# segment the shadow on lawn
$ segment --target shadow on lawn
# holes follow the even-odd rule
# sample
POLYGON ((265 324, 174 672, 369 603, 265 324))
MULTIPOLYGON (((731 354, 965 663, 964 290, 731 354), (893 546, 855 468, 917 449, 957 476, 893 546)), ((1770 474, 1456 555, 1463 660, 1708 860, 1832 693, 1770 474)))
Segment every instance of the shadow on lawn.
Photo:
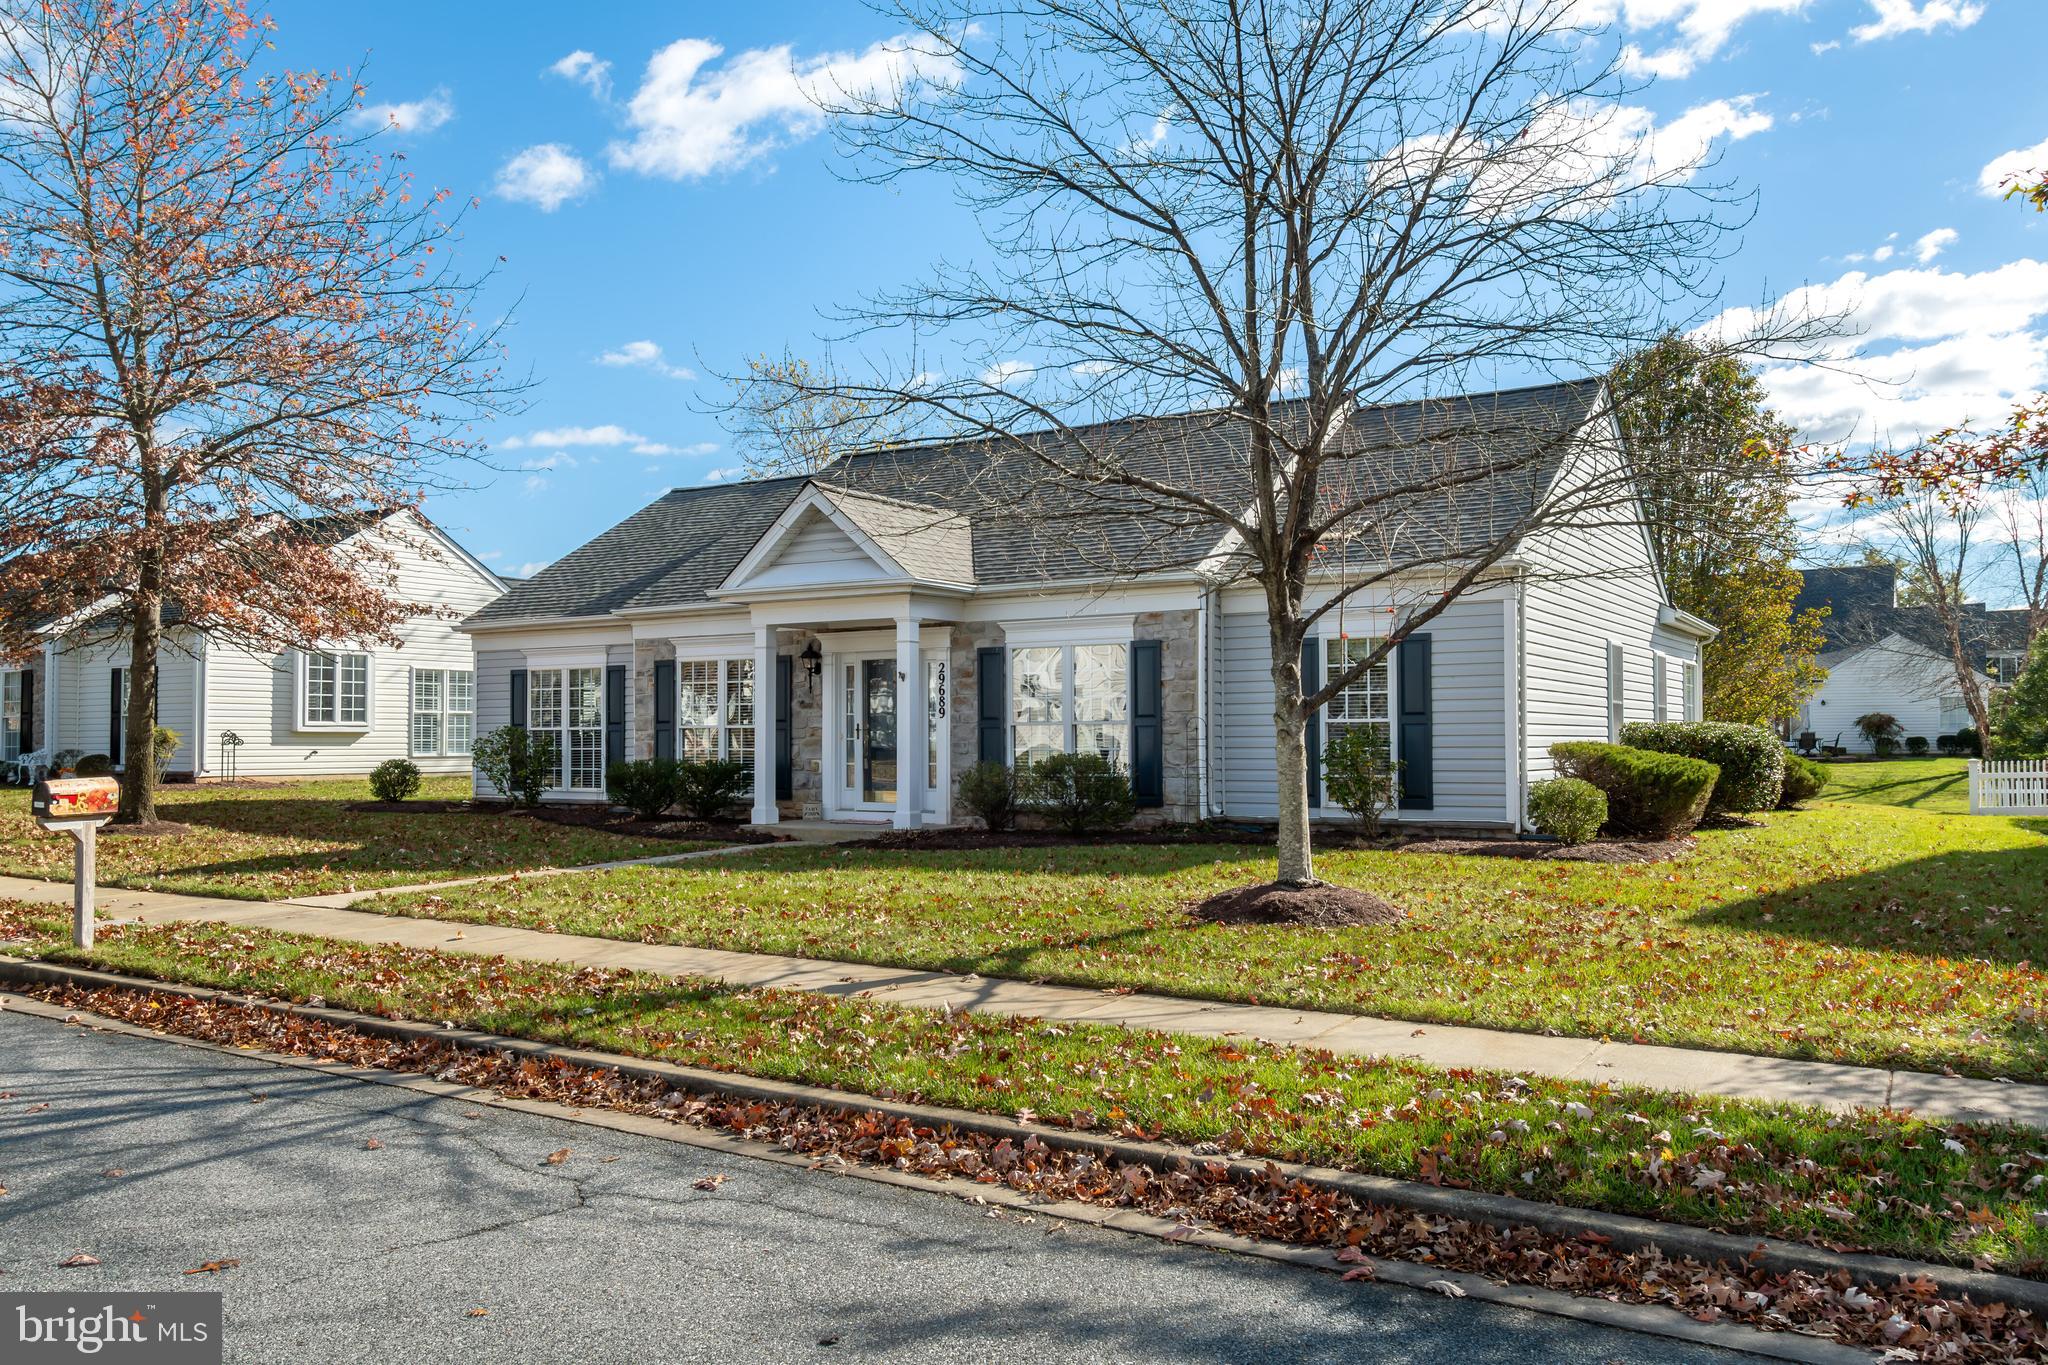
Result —
MULTIPOLYGON (((2038 845, 2012 849, 1944 853, 1850 876, 1813 881, 1793 890, 1735 900, 1697 912, 1694 922, 1717 929, 1790 936, 1843 947, 1961 959, 1978 958, 2008 966, 2024 963, 2048 969, 2048 838, 2038 845)), ((2015 825, 2048 837, 2048 820, 2018 820, 2015 825)))
POLYGON ((1165 876, 1218 864, 1273 863, 1275 855, 1271 847, 1240 843, 1126 844, 1108 842, 1101 844, 1044 845, 964 850, 853 849, 842 845, 794 845, 727 861, 714 858, 706 867, 758 868, 765 871, 898 873, 907 872, 1088 876, 1165 876))
MULTIPOLYGON (((1967 772, 1957 772, 1944 775, 1902 778, 1894 781, 1845 789, 1825 799, 1841 804, 1872 804, 1912 808, 1932 800, 1946 800, 1966 795, 1967 772), (1910 796, 1892 797, 1877 799, 1880 793, 1912 791, 1910 796)), ((1943 813, 1957 813, 1957 809, 1952 807, 1943 813)))

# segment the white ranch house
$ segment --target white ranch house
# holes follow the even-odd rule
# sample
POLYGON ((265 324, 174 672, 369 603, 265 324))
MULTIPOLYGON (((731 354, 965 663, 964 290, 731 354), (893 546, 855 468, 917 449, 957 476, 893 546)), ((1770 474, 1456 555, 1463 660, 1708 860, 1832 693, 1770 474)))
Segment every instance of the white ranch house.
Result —
MULTIPOLYGON (((184 624, 174 606, 166 608, 165 640, 158 653, 158 722, 181 735, 169 773, 194 779, 221 776, 227 763, 243 777, 359 775, 392 758, 409 758, 427 772, 465 773, 476 725, 474 655, 458 620, 484 607, 504 591, 504 582, 427 519, 408 509, 380 516, 302 522, 301 530, 331 536, 343 554, 358 537, 372 538, 395 561, 395 594, 403 600, 436 604, 434 611, 401 624, 398 645, 254 651, 184 624)), ((40 654, 0 673, 0 763, 29 752, 105 754, 121 766, 129 641, 102 619, 88 623, 53 623, 40 654)))
MULTIPOLYGON (((1127 769, 1149 818, 1275 820, 1277 803, 1266 626, 1259 593, 1238 581, 1210 526, 1168 535, 1111 518, 1053 534, 1041 501, 1032 516, 1008 514, 970 486, 999 474, 986 446, 966 443, 850 455, 820 474, 675 490, 498 598, 464 623, 476 646, 478 728, 514 723, 556 734, 564 756, 551 799, 601 801, 606 762, 625 757, 726 754, 752 765, 754 823, 801 818, 916 826, 957 820, 956 777, 977 760, 1013 761, 1056 749, 1100 752, 1127 769), (1092 569, 1111 553, 1127 567, 1111 575, 1092 569)), ((1619 526, 1530 536, 1516 548, 1503 582, 1453 603, 1319 717, 1313 749, 1336 725, 1383 724, 1407 772, 1398 820, 1498 831, 1522 828, 1528 782, 1550 774, 1547 746, 1564 739, 1614 737, 1624 720, 1698 717, 1700 645, 1714 630, 1665 600, 1640 530, 1619 526)), ((1134 460, 1227 467, 1238 452, 1215 413, 1091 428, 1134 460)), ((1601 406, 1589 382, 1459 399, 1577 432, 1601 406)), ((1392 590, 1331 615, 1304 652, 1312 675, 1360 648, 1392 590)), ((1367 411, 1392 423, 1426 419, 1422 404, 1367 411)), ((1332 818, 1316 777, 1311 803, 1332 818)))

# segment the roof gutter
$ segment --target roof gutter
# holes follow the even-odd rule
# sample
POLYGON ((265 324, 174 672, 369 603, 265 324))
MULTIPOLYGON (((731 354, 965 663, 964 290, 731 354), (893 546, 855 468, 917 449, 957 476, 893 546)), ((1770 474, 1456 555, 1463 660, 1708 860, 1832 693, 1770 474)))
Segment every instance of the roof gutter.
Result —
POLYGON ((1715 639, 1721 632, 1719 628, 1701 618, 1670 605, 1660 605, 1658 615, 1659 624, 1678 631, 1703 642, 1715 639))

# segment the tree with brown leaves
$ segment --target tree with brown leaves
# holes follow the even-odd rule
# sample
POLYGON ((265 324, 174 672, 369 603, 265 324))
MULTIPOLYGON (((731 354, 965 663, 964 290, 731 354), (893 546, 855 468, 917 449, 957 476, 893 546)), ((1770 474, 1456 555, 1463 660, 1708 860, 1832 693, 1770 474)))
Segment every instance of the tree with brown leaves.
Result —
MULTIPOLYGON (((128 642, 126 752, 149 754, 165 607, 196 628, 270 647, 378 640, 422 607, 395 598, 391 570, 366 544, 320 534, 320 526, 418 502, 470 448, 461 424, 515 401, 499 374, 496 329, 469 317, 481 279, 459 275, 453 263, 459 217, 350 126, 363 91, 347 76, 270 69, 269 20, 251 16, 238 0, 42 0, 0 26, 0 403, 9 438, 1 442, 0 654, 21 652, 48 630, 95 624, 128 642)), ((127 764, 120 818, 141 823, 155 818, 152 764, 127 764)))

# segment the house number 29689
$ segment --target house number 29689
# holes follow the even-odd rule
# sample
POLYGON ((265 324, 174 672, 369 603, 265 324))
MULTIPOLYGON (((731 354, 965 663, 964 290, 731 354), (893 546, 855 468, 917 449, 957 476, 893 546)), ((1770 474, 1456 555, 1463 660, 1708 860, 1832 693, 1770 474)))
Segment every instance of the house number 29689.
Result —
POLYGON ((945 718, 947 703, 947 663, 941 662, 937 665, 936 678, 936 716, 941 719, 945 718))

